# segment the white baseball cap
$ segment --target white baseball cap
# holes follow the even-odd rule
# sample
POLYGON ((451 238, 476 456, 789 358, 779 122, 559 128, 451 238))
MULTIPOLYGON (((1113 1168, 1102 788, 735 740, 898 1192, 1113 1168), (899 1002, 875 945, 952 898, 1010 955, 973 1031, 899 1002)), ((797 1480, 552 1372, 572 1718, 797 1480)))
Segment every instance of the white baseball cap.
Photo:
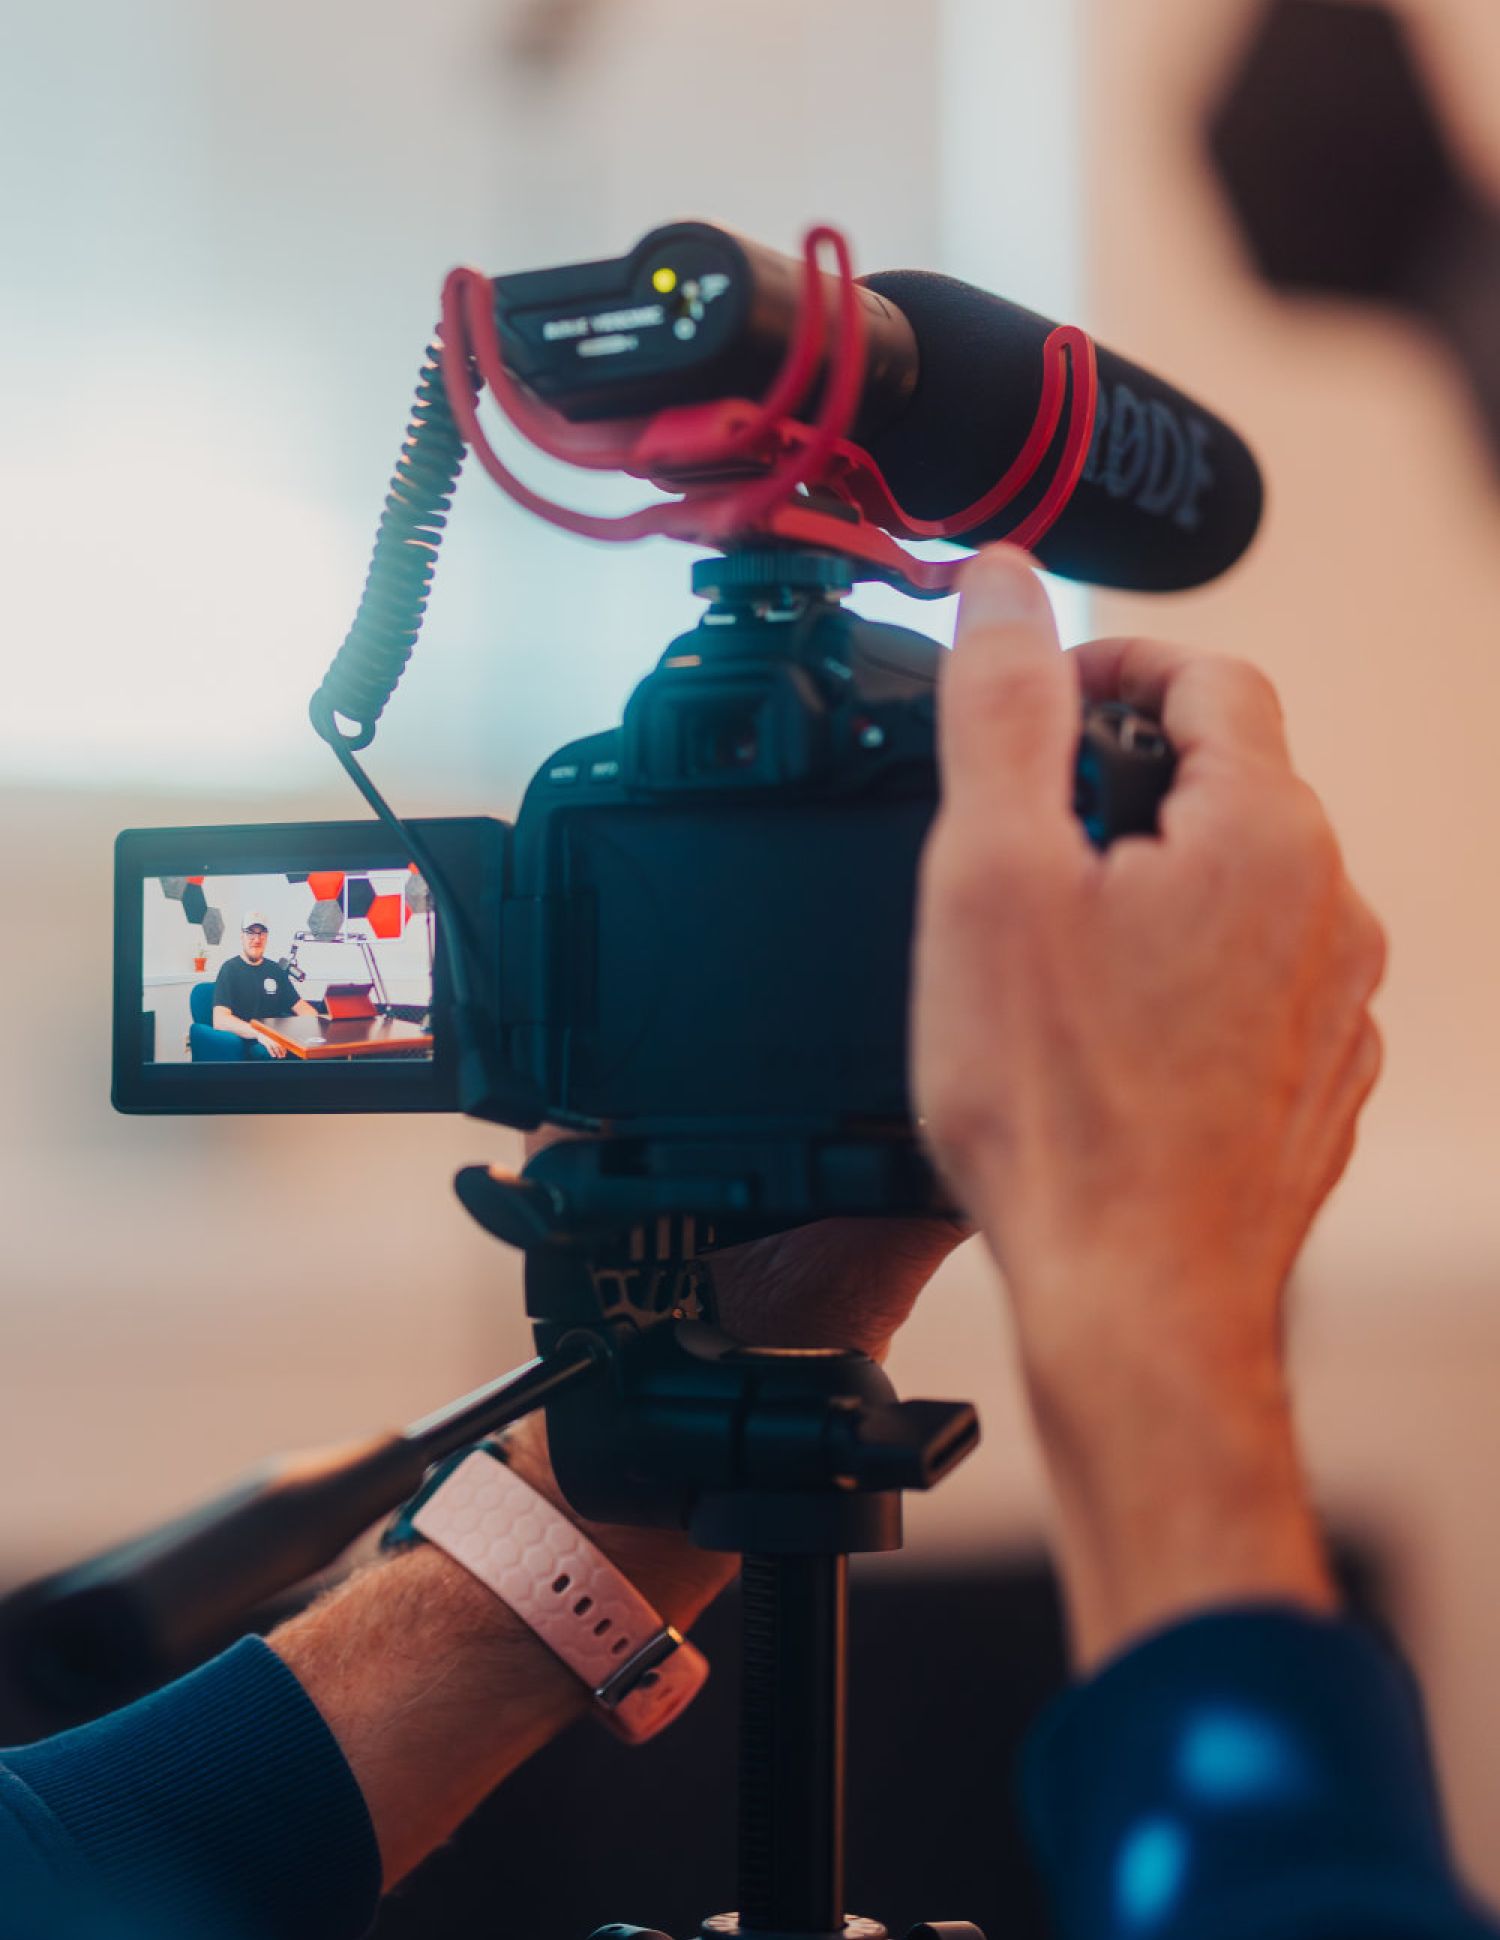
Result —
POLYGON ((241 928, 242 934, 254 927, 258 927, 268 932, 270 927, 266 915, 261 911, 252 909, 245 912, 242 917, 241 928))

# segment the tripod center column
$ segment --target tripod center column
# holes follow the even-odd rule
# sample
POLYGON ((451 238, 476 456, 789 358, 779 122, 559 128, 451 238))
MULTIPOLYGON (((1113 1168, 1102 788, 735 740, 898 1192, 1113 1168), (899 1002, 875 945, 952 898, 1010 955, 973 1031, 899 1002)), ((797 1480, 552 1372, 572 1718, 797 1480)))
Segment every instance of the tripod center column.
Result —
POLYGON ((745 1556, 743 1564, 743 1663, 740 1794, 739 1908, 741 1930, 789 1935, 838 1935, 844 1930, 844 1851, 848 1561, 846 1555, 745 1556))

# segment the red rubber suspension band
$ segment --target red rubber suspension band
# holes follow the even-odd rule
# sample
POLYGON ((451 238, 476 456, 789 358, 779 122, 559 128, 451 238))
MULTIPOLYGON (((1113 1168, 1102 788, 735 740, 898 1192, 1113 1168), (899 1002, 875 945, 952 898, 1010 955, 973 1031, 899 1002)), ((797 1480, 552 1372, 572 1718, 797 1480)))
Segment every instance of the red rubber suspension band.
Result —
POLYGON ((620 543, 660 534, 712 546, 762 531, 863 558, 879 574, 929 596, 950 591, 966 559, 931 563, 913 557, 892 539, 954 539, 991 521, 1034 482, 1055 440, 1072 378, 1067 428, 1054 474, 1034 509, 1004 535, 1011 543, 1034 548, 1067 508, 1087 462, 1097 407, 1097 357, 1088 333, 1065 325, 1044 340, 1042 393, 1033 427, 1004 476, 970 505, 940 519, 921 519, 903 509, 871 455, 846 437, 858 408, 865 370, 864 324, 847 241, 837 229, 819 225, 803 237, 803 295, 792 343, 770 388, 760 403, 739 399, 665 410, 648 419, 578 427, 525 391, 503 363, 491 281, 473 268, 455 269, 443 287, 441 351, 444 386, 459 430, 489 476, 523 509, 579 536, 620 543), (619 516, 594 515, 557 504, 528 487, 495 451, 479 419, 475 375, 517 430, 541 450, 585 469, 627 471, 681 495, 619 516), (826 284, 818 257, 831 250, 837 267, 836 325, 827 357, 826 284), (863 515, 856 524, 818 508, 800 493, 818 487, 863 515), (795 417, 822 363, 827 363, 823 399, 811 425, 795 417), (724 471, 750 473, 745 483, 724 488, 724 471))

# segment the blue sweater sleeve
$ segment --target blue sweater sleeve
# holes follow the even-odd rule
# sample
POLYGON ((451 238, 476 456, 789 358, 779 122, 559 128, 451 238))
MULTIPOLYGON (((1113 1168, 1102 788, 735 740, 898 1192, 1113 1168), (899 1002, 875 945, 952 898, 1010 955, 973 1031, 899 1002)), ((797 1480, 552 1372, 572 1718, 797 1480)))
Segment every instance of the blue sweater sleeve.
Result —
POLYGON ((106 1939, 148 1932, 165 1940, 355 1940, 373 1922, 381 1883, 378 1851, 364 1800, 332 1734, 294 1676, 266 1645, 250 1638, 176 1683, 91 1724, 0 1755, 0 1896, 31 1909, 39 1933, 106 1939), (84 1898, 106 1909, 102 1922, 81 1912, 84 1898))
POLYGON ((1269 1605, 1210 1613, 1149 1638, 1063 1698, 1043 1720, 1026 1751, 1023 1808, 1066 1940, 1496 1940, 1499 1928, 1463 1893, 1448 1858, 1418 1692, 1396 1655, 1358 1626, 1269 1605))

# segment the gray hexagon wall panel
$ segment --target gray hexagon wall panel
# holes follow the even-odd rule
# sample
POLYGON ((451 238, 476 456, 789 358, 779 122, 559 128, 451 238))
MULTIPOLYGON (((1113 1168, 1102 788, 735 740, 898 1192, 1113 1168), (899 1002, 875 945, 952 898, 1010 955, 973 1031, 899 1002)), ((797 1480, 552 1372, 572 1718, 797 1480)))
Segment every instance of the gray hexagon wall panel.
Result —
POLYGON ((326 940, 336 937, 342 929, 345 914, 339 900, 325 899, 314 903, 308 919, 308 929, 315 938, 326 940))

